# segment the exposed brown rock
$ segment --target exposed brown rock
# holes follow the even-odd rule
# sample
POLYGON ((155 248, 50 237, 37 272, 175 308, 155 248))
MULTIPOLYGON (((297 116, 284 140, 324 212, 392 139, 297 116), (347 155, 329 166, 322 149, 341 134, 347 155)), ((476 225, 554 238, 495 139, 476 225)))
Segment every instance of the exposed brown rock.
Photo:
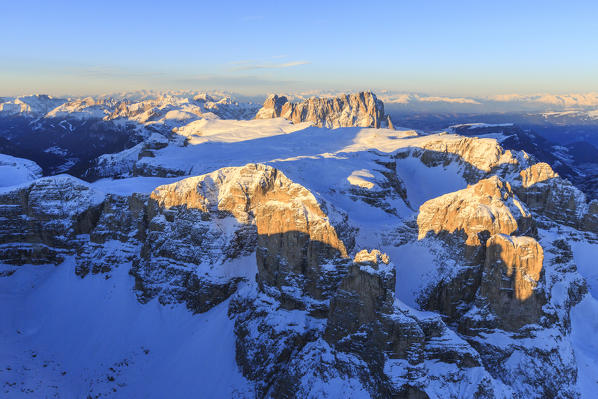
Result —
POLYGON ((355 255, 354 260, 355 263, 359 263, 372 264, 376 266, 380 263, 389 264, 390 260, 389 256, 387 254, 383 253, 378 250, 373 250, 369 251, 365 249, 360 251, 355 255))
MULTIPOLYGON (((276 169, 262 164, 250 164, 243 167, 225 168, 206 175, 185 179, 173 184, 158 187, 150 196, 147 237, 142 253, 142 260, 133 270, 139 281, 139 288, 146 299, 159 295, 162 301, 178 300, 182 298, 194 298, 194 311, 208 310, 205 306, 199 306, 201 299, 220 292, 231 294, 238 283, 228 279, 205 279, 193 285, 208 294, 190 295, 188 281, 196 281, 194 267, 189 265, 208 265, 215 267, 236 257, 249 255, 255 251, 258 271, 257 281, 263 289, 275 288, 285 306, 292 308, 305 308, 305 304, 296 302, 294 292, 283 288, 298 285, 310 298, 321 298, 324 291, 335 286, 335 281, 342 279, 334 267, 330 268, 330 279, 323 278, 322 266, 331 261, 347 257, 347 250, 317 199, 304 187, 293 182, 276 169), (163 292, 163 280, 171 282, 167 292, 163 292)), ((298 293, 298 300, 302 302, 303 293, 298 293)), ((315 309, 316 314, 326 309, 315 309)))
POLYGON ((225 168, 210 174, 194 178, 190 178, 174 184, 157 188, 150 196, 159 206, 166 209, 182 206, 188 209, 197 209, 206 213, 224 213, 233 215, 240 224, 252 224, 256 226, 258 235, 257 254, 260 282, 273 286, 284 285, 284 281, 290 273, 305 273, 306 269, 317 268, 324 259, 348 256, 345 247, 314 196, 302 186, 291 181, 279 171, 271 167, 259 164, 252 164, 239 168, 225 168))
POLYGON ((372 92, 361 92, 356 94, 344 95, 332 98, 311 98, 299 103, 291 103, 285 96, 272 95, 267 98, 263 106, 256 115, 256 119, 265 119, 281 117, 290 120, 294 123, 307 122, 312 122, 315 126, 332 128, 356 126, 363 127, 380 127, 380 123, 384 118, 384 105, 372 92))
POLYGON ((518 161, 510 150, 504 151, 495 139, 469 137, 453 136, 455 138, 447 139, 452 136, 448 136, 427 142, 420 147, 428 152, 423 154, 422 161, 426 164, 435 164, 445 162, 451 160, 446 158, 446 154, 453 154, 457 155, 464 161, 479 171, 487 173, 501 165, 517 164, 518 161))
POLYGON ((483 244, 480 239, 480 233, 486 232, 487 236, 502 233, 502 234, 523 233, 533 230, 533 221, 529 212, 524 204, 518 200, 511 190, 510 184, 495 176, 490 178, 482 180, 466 189, 444 195, 425 202, 421 207, 417 219, 419 230, 419 239, 424 238, 430 231, 436 234, 463 231, 466 235, 465 244, 469 246, 479 246, 483 244))
POLYGON ((430 233, 442 239, 451 246, 452 255, 463 260, 464 266, 453 273, 450 279, 439 281, 420 301, 424 308, 436 310, 451 318, 460 319, 466 305, 474 300, 481 283, 484 263, 487 256, 486 241, 492 236, 503 234, 507 236, 514 234, 535 234, 535 224, 530 213, 525 204, 519 201, 512 191, 509 183, 493 175, 465 189, 430 200, 421 206, 417 221, 419 229, 419 239, 423 239, 430 233))
POLYGON ((498 323, 507 329, 515 329, 530 323, 536 323, 542 314, 541 310, 545 300, 542 292, 538 292, 544 258, 543 249, 537 241, 530 237, 512 237, 502 234, 491 236, 487 243, 486 258, 484 265, 484 273, 480 290, 480 295, 486 299, 490 308, 498 317, 498 323))
POLYGON ((530 209, 559 223, 594 232, 598 232, 598 201, 592 201, 588 205, 586 195, 567 180, 562 178, 546 163, 538 163, 521 171, 514 183, 513 189, 522 200, 527 204, 530 209))
POLYGON ((390 115, 388 115, 387 118, 387 128, 394 130, 394 125, 391 119, 390 115))
POLYGON ((542 163, 537 163, 525 169, 520 172, 521 183, 524 188, 527 188, 540 182, 542 182, 559 176, 558 173, 554 172, 552 168, 546 163, 540 162, 542 163))
POLYGON ((354 264, 350 266, 349 272, 342 282, 338 291, 331 301, 326 334, 327 339, 331 342, 338 341, 343 337, 356 332, 365 325, 374 321, 382 313, 392 313, 392 306, 394 299, 394 290, 396 275, 393 265, 388 265, 389 261, 388 256, 376 250, 370 252, 363 250, 357 254, 354 260, 354 264))

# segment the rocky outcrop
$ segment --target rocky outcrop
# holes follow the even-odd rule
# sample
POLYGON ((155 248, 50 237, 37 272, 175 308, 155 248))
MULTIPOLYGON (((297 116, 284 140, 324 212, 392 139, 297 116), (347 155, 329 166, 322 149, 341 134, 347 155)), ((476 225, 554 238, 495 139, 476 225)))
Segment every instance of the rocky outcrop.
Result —
POLYGON ((398 151, 395 157, 404 158, 411 156, 419 158, 427 167, 446 166, 452 163, 459 164, 463 167, 463 176, 468 183, 473 184, 479 180, 494 175, 498 175, 506 179, 529 163, 529 157, 523 154, 503 149, 497 141, 493 139, 472 137, 466 137, 443 133, 429 136, 422 140, 415 141, 413 145, 398 151))
POLYGON ((498 317, 493 324, 497 325, 506 330, 515 330, 527 324, 533 324, 538 322, 543 314, 542 308, 546 301, 540 280, 544 260, 543 249, 536 240, 530 237, 512 237, 499 233, 488 240, 486 246, 486 253, 482 281, 480 287, 479 296, 485 298, 487 305, 493 314, 498 317))
POLYGON ((481 181, 463 190, 441 196, 425 202, 420 208, 417 220, 419 231, 419 239, 424 238, 430 232, 441 234, 460 232, 466 235, 465 244, 471 247, 478 247, 485 244, 485 240, 496 234, 522 234, 533 233, 534 225, 531 214, 524 203, 520 202, 511 189, 510 184, 495 176, 481 181))
POLYGON ((567 180, 562 178, 546 163, 537 163, 521 171, 515 180, 513 188, 519 197, 528 205, 530 209, 559 223, 594 232, 598 232, 598 201, 594 200, 588 204, 585 194, 578 189, 567 180))
POLYGON ((481 365, 480 358, 470 347, 447 328, 439 317, 421 316, 408 309, 394 299, 395 269, 388 256, 376 250, 357 253, 352 263, 337 265, 345 270, 342 278, 334 289, 326 293, 325 300, 331 304, 324 318, 299 309, 285 309, 278 300, 264 292, 240 293, 232 300, 228 313, 236 319, 235 325, 237 361, 246 377, 257 382, 258 397, 308 397, 318 394, 321 381, 343 381, 340 396, 362 392, 369 397, 426 398, 431 380, 444 379, 426 366, 426 361, 459 366, 460 372, 452 380, 456 391, 467 385, 481 390, 488 382, 473 377, 481 365))
POLYGON ((104 195, 93 190, 86 183, 67 175, 39 178, 28 185, 19 186, 12 190, 0 193, 0 216, 3 221, 0 231, 0 258, 5 262, 14 264, 35 263, 61 263, 65 253, 71 253, 77 248, 80 234, 89 234, 95 224, 99 214, 99 208, 104 199, 104 195))
MULTIPOLYGON (((189 291, 190 283, 202 285, 202 290, 210 294, 207 284, 217 291, 229 294, 219 296, 222 300, 232 293, 240 280, 250 273, 237 269, 226 277, 217 270, 226 262, 256 253, 258 282, 263 289, 271 288, 288 299, 289 306, 300 306, 293 303, 293 297, 303 297, 303 292, 287 293, 284 287, 299 288, 315 299, 321 297, 326 285, 321 278, 320 269, 327 259, 347 257, 346 248, 317 199, 305 188, 291 181, 278 170, 261 164, 251 164, 243 167, 222 169, 206 175, 185 179, 174 184, 158 187, 150 196, 147 237, 142 253, 142 258, 133 269, 143 301, 158 295, 162 302, 180 301, 189 291), (210 274, 201 278, 201 284, 197 283, 196 275, 210 274), (170 282, 165 288, 164 281, 170 282)), ((337 214, 337 222, 342 224, 342 216, 337 214)))
MULTIPOLYGON (((541 308, 545 302, 542 292, 537 294, 543 262, 543 250, 534 238, 524 235, 536 235, 535 224, 527 207, 514 195, 509 184, 496 177, 492 177, 460 191, 448 194, 426 202, 421 206, 418 217, 419 239, 424 239, 430 234, 443 240, 456 249, 462 247, 463 258, 461 262, 469 265, 454 273, 449 281, 442 281, 428 293, 427 299, 422 302, 425 307, 438 310, 452 318, 460 318, 475 298, 484 298, 484 304, 477 304, 481 308, 488 306, 495 321, 494 326, 514 331, 526 324, 538 322, 542 314, 541 308)), ((458 257, 459 251, 452 252, 458 257)))
POLYGON ((537 163, 525 169, 520 171, 519 175, 522 188, 528 188, 534 185, 545 181, 551 179, 557 178, 559 175, 553 171, 549 164, 542 163, 537 163))
POLYGON ((256 115, 256 119, 265 119, 281 117, 290 120, 294 123, 307 122, 312 122, 315 126, 332 128, 356 126, 361 127, 379 127, 384 118, 384 105, 372 92, 361 92, 356 94, 338 96, 333 98, 320 98, 314 97, 299 103, 290 102, 285 96, 270 95, 256 115))
MULTIPOLYGON (((552 269, 547 278, 545 252, 535 237, 535 229, 531 211, 518 199, 510 185, 495 176, 463 190, 434 199, 422 205, 418 219, 420 240, 440 239, 446 246, 445 252, 460 264, 426 291, 420 301, 423 308, 441 312, 474 348, 486 370, 491 370, 493 377, 508 384, 515 378, 522 384, 514 387, 515 391, 527 396, 553 397, 559 395, 575 397, 575 367, 570 346, 562 344, 568 331, 571 300, 560 300, 563 290, 568 290, 567 298, 582 298, 583 286, 569 274, 573 265, 566 266, 567 258, 560 259, 551 258, 552 269), (504 341, 487 339, 494 334, 510 337, 504 341), (562 270, 557 273, 554 267, 563 263, 562 270), (549 334, 551 345, 545 345, 549 334), (518 370, 518 376, 514 376, 514 370, 518 370), (466 250, 461 254, 459 248, 466 250)), ((551 181, 551 173, 530 171, 528 181, 535 179, 551 181)))
POLYGON ((520 202, 525 203, 529 209, 554 221, 580 229, 594 232, 598 231, 598 201, 588 203, 585 194, 567 180, 562 178, 547 163, 537 162, 525 152, 503 150, 496 140, 485 138, 450 136, 443 139, 426 141, 416 147, 398 151, 395 157, 416 156, 427 166, 449 165, 452 161, 463 165, 463 177, 473 185, 481 179, 497 176, 512 186, 512 190, 517 196, 520 202))

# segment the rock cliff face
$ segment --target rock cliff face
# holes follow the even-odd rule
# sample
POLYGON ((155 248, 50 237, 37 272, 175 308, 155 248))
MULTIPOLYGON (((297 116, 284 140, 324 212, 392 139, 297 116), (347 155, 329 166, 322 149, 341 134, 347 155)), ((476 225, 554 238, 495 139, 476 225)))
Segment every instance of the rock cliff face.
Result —
POLYGON ((30 183, 0 194, 2 224, 0 228, 1 256, 3 261, 11 264, 38 263, 61 263, 65 254, 71 252, 77 247, 78 235, 89 233, 97 220, 98 210, 104 198, 102 194, 94 191, 87 184, 69 176, 64 175, 37 179, 30 183))
POLYGON ((420 239, 424 238, 430 231, 436 234, 445 233, 452 234, 461 230, 466 236, 465 244, 469 246, 481 246, 488 237, 497 234, 525 234, 533 232, 534 227, 531 215, 525 204, 519 201, 512 191, 509 183, 495 176, 488 179, 482 180, 466 189, 445 195, 428 201, 421 206, 417 219, 420 239))
POLYGON ((531 209, 557 222, 593 232, 598 231, 598 200, 593 200, 588 204, 584 194, 567 180, 562 178, 546 163, 537 163, 521 171, 519 175, 514 180, 514 189, 522 200, 526 202, 531 209))
MULTIPOLYGON (((163 304, 183 304, 193 312, 208 315, 224 309, 230 320, 236 363, 259 397, 344 397, 415 398, 438 397, 576 397, 577 366, 570 340, 573 307, 588 293, 584 280, 577 274, 571 245, 556 236, 570 234, 571 239, 595 240, 592 221, 598 207, 581 196, 545 164, 538 164, 523 153, 503 151, 496 141, 445 135, 400 137, 395 130, 394 137, 360 158, 348 149, 322 158, 331 163, 311 170, 306 162, 293 170, 295 158, 268 165, 252 163, 239 167, 227 167, 158 187, 148 194, 106 194, 79 180, 65 175, 38 179, 19 186, 4 188, 0 194, 0 258, 5 264, 60 263, 67 258, 74 259, 74 273, 86 280, 98 273, 109 280, 117 268, 125 268, 135 279, 134 290, 142 304, 154 299, 163 304), (425 265, 433 276, 409 307, 402 300, 401 281, 425 265), (320 174, 299 184, 289 178, 307 170, 338 178, 330 188, 319 183, 320 174), (432 170, 450 175, 454 182, 445 187, 441 180, 426 181, 432 170), (418 193, 417 188, 426 183, 442 186, 418 193), (387 144, 409 139, 409 145, 387 144), (442 257, 427 261, 430 254, 442 257), (564 200, 558 194, 574 196, 564 200)), ((160 148, 140 147, 137 154, 159 152, 160 148)), ((365 134, 389 134, 388 130, 364 129, 365 134)))
POLYGON ((300 103, 291 103, 285 96, 272 95, 267 98, 263 106, 256 115, 256 119, 283 118, 290 120, 295 123, 304 122, 312 122, 315 126, 332 128, 356 126, 361 127, 380 127, 381 122, 385 121, 383 104, 372 92, 360 92, 360 93, 330 98, 311 98, 300 103))
MULTIPOLYGON (((315 297, 321 296, 320 266, 328 259, 347 256, 346 248, 316 198, 305 188, 291 181, 278 170, 264 165, 252 164, 237 168, 225 168, 203 176, 186 179, 172 185, 160 186, 151 194, 148 213, 149 223, 141 261, 133 268, 145 301, 159 294, 162 302, 179 301, 189 290, 189 279, 201 280, 202 290, 208 293, 207 284, 215 286, 218 291, 224 290, 228 295, 217 296, 222 300, 227 298, 241 279, 251 275, 251 270, 229 270, 228 275, 217 270, 226 262, 256 253, 258 283, 263 287, 276 287, 283 295, 285 287, 307 290, 315 297), (175 283, 166 284, 166 292, 162 292, 166 281, 175 283), (200 276, 208 273, 210 278, 200 276)), ((337 221, 342 230, 342 215, 337 215, 337 221)), ((193 310, 204 311, 210 307, 200 306, 193 310)), ((203 299, 213 302, 206 294, 203 299)))
POLYGON ((396 275, 394 266, 386 255, 376 250, 358 252, 353 262, 337 262, 333 289, 325 293, 318 304, 328 310, 321 312, 307 312, 299 307, 288 309, 266 291, 235 296, 228 311, 236 318, 235 331, 237 338, 237 360, 245 374, 257 383, 258 396, 271 397, 307 397, 326 393, 320 381, 344 380, 343 388, 334 395, 350 395, 359 392, 372 397, 396 397, 401 398, 428 397, 424 388, 438 377, 426 361, 461 367, 454 387, 455 393, 462 389, 490 391, 487 397, 492 397, 493 388, 481 368, 481 359, 469 346, 450 331, 439 317, 423 316, 403 306, 395 300, 394 288, 396 275))
POLYGON ((542 248, 536 240, 530 237, 512 237, 502 234, 491 236, 486 245, 486 255, 479 295, 486 298, 491 311, 497 316, 505 329, 512 330, 527 324, 537 323, 542 315, 542 307, 546 301, 543 292, 539 292, 541 287, 539 287, 544 257, 542 248))
POLYGON ((449 140, 444 140, 441 138, 427 142, 420 147, 427 151, 422 158, 423 163, 434 163, 440 160, 446 162, 448 158, 443 154, 454 154, 459 156, 462 160, 478 170, 482 172, 489 172, 503 164, 513 164, 518 162, 511 151, 504 151, 496 141, 491 139, 483 139, 463 137, 457 139, 449 140))
POLYGON ((478 182, 466 189, 445 195, 426 202, 421 206, 417 220, 420 240, 430 235, 440 237, 464 256, 463 262, 470 265, 454 278, 452 283, 438 285, 431 293, 426 306, 436 309, 451 317, 461 317, 464 303, 471 303, 478 292, 487 299, 491 307, 508 328, 519 328, 526 318, 538 322, 542 300, 532 295, 539 281, 543 260, 542 249, 534 239, 525 235, 536 235, 536 228, 531 213, 512 191, 510 184, 495 176, 478 182))

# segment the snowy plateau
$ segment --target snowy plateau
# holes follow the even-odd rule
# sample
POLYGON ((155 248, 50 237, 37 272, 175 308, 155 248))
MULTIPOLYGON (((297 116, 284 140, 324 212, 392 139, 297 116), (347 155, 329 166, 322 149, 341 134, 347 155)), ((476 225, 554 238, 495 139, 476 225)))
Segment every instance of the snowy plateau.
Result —
MULTIPOLYGON (((404 119, 371 92, 315 97, 272 95, 259 102, 222 93, 140 92, 84 98, 52 98, 44 94, 0 99, 0 398, 596 398, 598 391, 598 160, 590 146, 554 141, 510 122, 449 123, 442 129, 402 128, 404 119)), ((443 99, 417 97, 419 103, 437 103, 443 99)), ((562 118, 570 114, 552 113, 539 118, 562 118)), ((393 102, 403 104, 414 99, 398 97, 393 102)))

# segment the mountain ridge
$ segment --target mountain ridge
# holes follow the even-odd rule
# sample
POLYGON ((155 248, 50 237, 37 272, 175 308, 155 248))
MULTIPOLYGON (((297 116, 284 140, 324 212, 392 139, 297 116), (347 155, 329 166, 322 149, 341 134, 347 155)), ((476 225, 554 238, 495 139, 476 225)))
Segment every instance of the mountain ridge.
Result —
MULTIPOLYGON (((141 117, 138 143, 123 151, 104 155, 88 170, 101 179, 88 182, 66 174, 41 177, 34 163, 10 158, 6 175, 22 168, 32 172, 16 183, 7 181, 0 191, 0 283, 9 298, 0 304, 10 321, 0 326, 2 362, 10 383, 2 388, 9 397, 22 388, 38 394, 113 396, 203 394, 216 397, 476 397, 483 398, 588 396, 597 372, 586 359, 598 358, 598 349, 580 339, 593 331, 592 315, 598 313, 598 277, 593 271, 593 253, 598 250, 598 204, 538 157, 505 142, 495 129, 509 130, 513 126, 461 126, 448 133, 368 127, 375 119, 367 112, 366 127, 354 126, 358 112, 346 119, 352 126, 323 125, 336 111, 317 114, 322 127, 309 118, 293 121, 282 118, 230 120, 205 116, 172 129, 149 129, 144 114, 155 107, 154 101, 116 105, 114 120, 141 117), (54 337, 66 335, 72 348, 54 337), (50 319, 38 309, 52 308, 50 319)), ((70 129, 58 126, 68 136, 94 125, 87 121, 70 129)), ((205 96, 192 101, 206 103, 212 99, 205 96)))

